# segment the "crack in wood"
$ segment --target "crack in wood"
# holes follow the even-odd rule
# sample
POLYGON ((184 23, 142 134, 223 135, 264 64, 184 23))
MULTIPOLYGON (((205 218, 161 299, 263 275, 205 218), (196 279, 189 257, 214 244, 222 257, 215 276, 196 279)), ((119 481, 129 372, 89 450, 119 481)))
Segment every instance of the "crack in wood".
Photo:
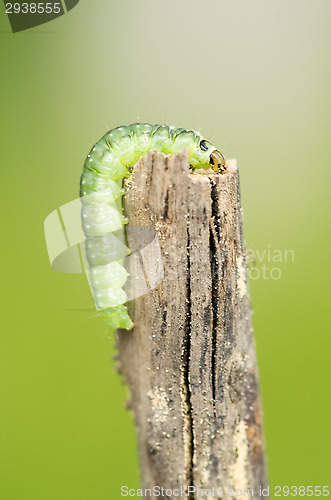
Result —
POLYGON ((215 192, 215 185, 212 179, 211 181, 211 226, 209 232, 211 279, 211 292, 212 314, 212 330, 211 334, 212 338, 211 366, 212 388, 212 392, 214 416, 216 416, 216 409, 215 404, 217 392, 216 367, 217 345, 218 311, 218 303, 219 299, 218 286, 219 275, 218 271, 219 261, 218 263, 217 242, 215 240, 216 234, 219 239, 218 208, 217 192, 215 192))
MULTIPOLYGON (((187 422, 186 432, 188 433, 188 444, 187 483, 190 487, 194 485, 193 471, 194 451, 194 434, 191 395, 190 374, 191 339, 191 286, 190 282, 191 278, 190 265, 190 246, 189 223, 187 225, 187 243, 186 247, 187 253, 187 276, 186 319, 183 343, 183 353, 182 357, 183 369, 183 381, 184 385, 183 392, 186 396, 185 401, 186 408, 183 412, 186 414, 187 422)), ((189 495, 190 500, 194 500, 194 494, 189 495)))

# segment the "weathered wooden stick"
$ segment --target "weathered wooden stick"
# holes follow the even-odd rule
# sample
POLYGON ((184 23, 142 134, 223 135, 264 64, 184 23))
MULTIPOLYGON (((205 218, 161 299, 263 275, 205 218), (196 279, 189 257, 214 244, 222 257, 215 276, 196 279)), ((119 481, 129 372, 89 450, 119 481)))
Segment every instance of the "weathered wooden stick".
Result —
POLYGON ((130 406, 134 414, 137 430, 143 488, 152 488, 156 485, 170 489, 191 487, 190 498, 197 498, 192 489, 222 489, 225 495, 228 490, 253 490, 253 498, 260 498, 260 486, 266 487, 266 477, 256 356, 252 334, 250 304, 247 282, 238 171, 234 160, 227 161, 227 173, 220 175, 190 172, 187 151, 173 156, 150 152, 136 164, 132 176, 126 183, 125 212, 131 226, 144 226, 156 230, 161 252, 150 249, 144 256, 146 283, 152 284, 150 271, 165 274, 158 286, 138 298, 129 307, 135 324, 133 332, 120 331, 118 342, 120 366, 131 391, 130 406))

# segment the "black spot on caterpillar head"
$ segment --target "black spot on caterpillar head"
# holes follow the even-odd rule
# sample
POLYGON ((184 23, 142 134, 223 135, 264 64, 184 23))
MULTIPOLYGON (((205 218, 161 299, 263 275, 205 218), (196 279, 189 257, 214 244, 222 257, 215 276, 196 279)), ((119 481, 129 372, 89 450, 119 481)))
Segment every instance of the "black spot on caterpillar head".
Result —
POLYGON ((208 147, 205 140, 203 140, 200 142, 200 146, 201 150, 206 151, 208 150, 208 147))

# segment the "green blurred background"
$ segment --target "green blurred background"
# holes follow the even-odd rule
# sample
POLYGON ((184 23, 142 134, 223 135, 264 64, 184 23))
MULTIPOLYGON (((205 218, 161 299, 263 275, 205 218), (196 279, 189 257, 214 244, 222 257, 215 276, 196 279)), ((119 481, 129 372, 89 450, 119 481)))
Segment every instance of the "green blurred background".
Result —
POLYGON ((323 1, 279 0, 195 1, 125 0, 81 1, 71 12, 43 26, 13 35, 1 4, 0 42, 1 46, 2 230, 2 294, 0 452, 0 498, 7 500, 103 500, 120 497, 120 486, 139 487, 139 477, 133 420, 125 408, 127 391, 114 367, 115 346, 102 320, 96 315, 85 275, 59 274, 50 268, 42 225, 49 212, 76 198, 84 159, 92 145, 110 128, 139 120, 198 129, 230 158, 238 158, 247 246, 254 250, 294 250, 294 261, 273 264, 281 269, 281 279, 251 279, 251 293, 263 402, 270 485, 326 485, 330 477, 330 397, 329 258, 330 240, 328 218, 330 182, 330 88, 331 2, 323 1))

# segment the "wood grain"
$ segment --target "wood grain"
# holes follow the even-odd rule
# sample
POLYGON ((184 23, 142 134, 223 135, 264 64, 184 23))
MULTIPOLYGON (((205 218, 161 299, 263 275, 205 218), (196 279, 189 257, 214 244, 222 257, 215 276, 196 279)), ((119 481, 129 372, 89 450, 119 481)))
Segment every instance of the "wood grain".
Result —
MULTIPOLYGON (((238 172, 235 160, 227 161, 227 173, 223 175, 190 171, 187 151, 171 156, 151 151, 137 163, 130 178, 126 182, 125 211, 130 227, 140 226, 155 233, 157 245, 151 246, 144 252, 136 241, 129 241, 129 248, 138 247, 130 269, 132 283, 144 280, 145 293, 128 304, 135 325, 132 332, 118 331, 120 367, 130 389, 131 397, 129 404, 135 418, 141 469, 142 487, 187 488, 253 490, 253 498, 259 498, 259 486, 266 487, 266 474, 256 356, 251 323, 250 301, 247 280, 238 172), (163 274, 157 287, 155 276, 163 274)), ((190 498, 197 498, 192 490, 190 498)))

